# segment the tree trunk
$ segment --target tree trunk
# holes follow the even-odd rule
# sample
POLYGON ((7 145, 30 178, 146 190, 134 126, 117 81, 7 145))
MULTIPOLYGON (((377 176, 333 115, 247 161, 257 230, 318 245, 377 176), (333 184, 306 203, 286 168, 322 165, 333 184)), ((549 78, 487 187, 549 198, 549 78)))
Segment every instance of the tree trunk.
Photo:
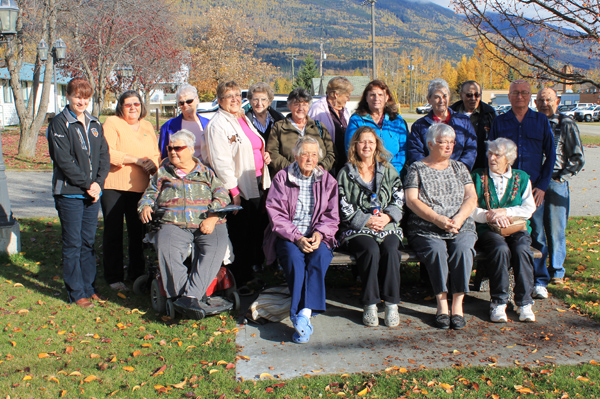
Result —
POLYGON ((18 149, 18 157, 24 157, 31 158, 35 157, 35 152, 37 144, 39 131, 42 126, 32 126, 31 121, 29 120, 21 124, 20 137, 18 149))

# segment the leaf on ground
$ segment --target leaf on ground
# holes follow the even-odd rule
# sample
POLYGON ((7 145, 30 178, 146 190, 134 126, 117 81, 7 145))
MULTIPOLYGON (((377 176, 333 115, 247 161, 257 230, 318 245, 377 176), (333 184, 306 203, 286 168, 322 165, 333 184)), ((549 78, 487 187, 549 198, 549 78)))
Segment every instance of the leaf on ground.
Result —
POLYGON ((219 372, 219 370, 217 369, 212 369, 210 370, 209 371, 209 375, 215 373, 219 372))
POLYGON ((59 380, 55 377, 49 377, 46 379, 50 382, 54 382, 59 383, 59 380))
POLYGON ((24 314, 29 313, 29 310, 27 309, 21 309, 16 312, 18 314, 24 314))
POLYGON ((18 346, 16 345, 18 344, 14 341, 10 341, 11 345, 14 347, 18 346))
POLYGON ((142 338, 145 340, 150 340, 156 338, 153 335, 149 334, 146 335, 142 338))
POLYGON ((71 376, 82 376, 82 374, 80 372, 76 371, 72 372, 68 375, 71 376))
POLYGON ((515 385, 514 388, 518 393, 535 393, 530 388, 524 387, 520 385, 515 385))
POLYGON ((359 396, 363 396, 368 393, 368 388, 364 388, 364 389, 358 392, 357 395, 359 396))
POLYGON ((219 360, 217 363, 217 365, 221 365, 225 364, 225 365, 229 363, 223 360, 219 360))
POLYGON ((142 388, 138 385, 137 385, 132 388, 132 392, 138 389, 140 389, 142 388))
POLYGON ((229 363, 226 365, 226 369, 230 369, 235 368, 235 364, 233 363, 229 363))
POLYGON ((561 312, 566 312, 566 310, 564 309, 556 308, 557 311, 563 313, 561 312))
POLYGON ((126 299, 127 298, 125 294, 124 296, 124 294, 120 292, 116 295, 119 297, 123 299, 126 299))
POLYGON ((16 283, 12 286, 15 288, 24 287, 23 284, 19 283, 16 283))
POLYGON ((65 390, 61 390, 59 396, 60 397, 64 397, 67 393, 67 391, 65 390))
POLYGON ((145 315, 146 313, 147 312, 143 312, 136 308, 132 310, 131 313, 137 313, 141 315, 145 315))
POLYGON ((135 357, 139 356, 143 354, 141 351, 137 350, 133 352, 132 356, 135 357))
POLYGON ((187 383, 187 376, 183 381, 177 384, 169 384, 173 387, 178 389, 182 389, 184 388, 186 383, 187 383))
POLYGON ((595 360, 591 360, 589 363, 593 365, 600 365, 600 363, 596 362, 595 360))
POLYGON ((134 367, 129 366, 125 366, 124 368, 123 366, 123 370, 130 372, 133 372, 135 370, 134 367))
POLYGON ((47 358, 51 356, 47 353, 39 353, 38 356, 38 358, 42 359, 43 358, 47 358))
POLYGON ((274 379, 274 378, 271 374, 267 373, 262 373, 259 375, 259 379, 274 379))
POLYGON ((93 358, 98 358, 102 357, 98 354, 92 353, 89 356, 89 357, 95 359, 93 358))
POLYGON ((583 382, 585 382, 589 381, 589 378, 581 376, 577 376, 579 377, 575 377, 577 378, 575 379, 583 382))
POLYGON ((33 378, 31 377, 33 376, 27 375, 23 377, 22 381, 25 381, 30 380, 33 378))
POLYGON ((164 365, 154 371, 151 375, 151 376, 155 376, 158 375, 163 374, 167 367, 168 366, 164 365))
POLYGON ((65 348, 65 353, 68 354, 72 353, 74 349, 73 346, 69 346, 65 348))
POLYGON ((152 345, 149 343, 143 343, 141 346, 145 348, 150 348, 152 345))
POLYGON ((83 381, 87 383, 89 383, 95 380, 99 380, 99 378, 94 375, 90 375, 83 380, 83 381))

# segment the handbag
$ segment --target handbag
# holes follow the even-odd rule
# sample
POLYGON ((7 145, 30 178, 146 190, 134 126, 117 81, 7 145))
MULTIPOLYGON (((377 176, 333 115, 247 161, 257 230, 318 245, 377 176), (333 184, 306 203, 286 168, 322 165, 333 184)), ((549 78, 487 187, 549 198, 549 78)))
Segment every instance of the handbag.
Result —
MULTIPOLYGON (((494 223, 488 223, 488 226, 496 233, 504 237, 507 237, 517 232, 527 230, 527 219, 519 218, 511 218, 511 224, 506 227, 501 227, 494 223)), ((490 205, 489 180, 489 172, 486 168, 484 178, 484 196, 487 208, 490 210, 492 209, 490 205)))

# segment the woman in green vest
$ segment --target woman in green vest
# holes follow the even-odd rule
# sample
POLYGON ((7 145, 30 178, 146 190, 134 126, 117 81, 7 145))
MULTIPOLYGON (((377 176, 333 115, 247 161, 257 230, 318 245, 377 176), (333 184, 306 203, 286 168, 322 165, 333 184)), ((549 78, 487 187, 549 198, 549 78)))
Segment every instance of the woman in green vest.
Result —
POLYGON ((500 228, 505 228, 520 219, 528 220, 536 209, 529 177, 525 172, 510 167, 517 157, 517 145, 507 138, 499 138, 488 142, 487 155, 489 168, 475 170, 472 175, 478 197, 477 207, 473 213, 478 235, 477 247, 487 255, 487 272, 489 279, 491 300, 490 311, 490 321, 498 323, 507 322, 506 307, 508 301, 509 279, 509 269, 512 265, 515 278, 514 297, 516 308, 520 321, 535 322, 535 316, 532 309, 533 301, 531 297, 533 286, 533 254, 531 250, 531 242, 529 222, 523 223, 523 229, 506 236, 501 235, 500 228))

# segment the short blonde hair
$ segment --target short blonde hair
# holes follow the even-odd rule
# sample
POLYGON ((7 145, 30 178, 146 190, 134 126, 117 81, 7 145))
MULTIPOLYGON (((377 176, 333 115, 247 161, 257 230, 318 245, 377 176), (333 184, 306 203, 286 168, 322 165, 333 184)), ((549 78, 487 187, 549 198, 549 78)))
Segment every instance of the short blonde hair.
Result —
POLYGON ((331 93, 336 92, 342 94, 346 94, 350 95, 354 89, 354 87, 350 81, 346 78, 341 76, 333 78, 328 82, 326 90, 326 95, 330 95, 331 93))

